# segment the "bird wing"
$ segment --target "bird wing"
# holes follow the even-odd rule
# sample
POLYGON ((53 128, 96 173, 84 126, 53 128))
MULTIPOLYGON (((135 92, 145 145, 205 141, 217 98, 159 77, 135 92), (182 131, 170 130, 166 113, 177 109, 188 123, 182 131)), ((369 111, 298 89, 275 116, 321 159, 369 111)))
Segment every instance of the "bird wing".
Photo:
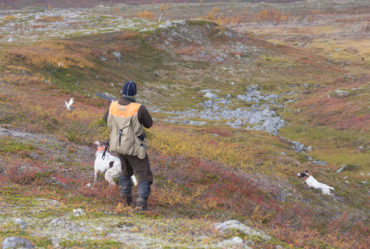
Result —
POLYGON ((74 98, 71 98, 69 101, 68 105, 71 107, 74 101, 74 98))
POLYGON ((68 110, 69 109, 69 105, 65 100, 65 106, 68 110))

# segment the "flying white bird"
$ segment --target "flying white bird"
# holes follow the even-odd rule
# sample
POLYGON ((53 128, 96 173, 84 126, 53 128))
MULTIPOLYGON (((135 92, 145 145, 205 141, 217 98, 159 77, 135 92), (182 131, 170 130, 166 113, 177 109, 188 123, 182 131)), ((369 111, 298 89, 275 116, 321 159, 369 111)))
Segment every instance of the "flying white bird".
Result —
POLYGON ((73 101, 74 103, 74 98, 71 98, 68 103, 65 101, 65 107, 66 107, 68 111, 72 111, 76 108, 74 107, 72 107, 73 101))

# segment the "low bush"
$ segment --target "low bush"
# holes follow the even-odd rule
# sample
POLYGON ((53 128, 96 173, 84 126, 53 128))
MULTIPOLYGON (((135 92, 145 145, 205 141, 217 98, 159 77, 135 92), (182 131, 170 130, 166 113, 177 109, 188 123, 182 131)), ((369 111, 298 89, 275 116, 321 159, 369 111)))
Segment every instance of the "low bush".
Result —
POLYGON ((6 171, 6 174, 12 182, 23 185, 31 184, 35 179, 38 171, 35 168, 28 165, 9 165, 6 171))

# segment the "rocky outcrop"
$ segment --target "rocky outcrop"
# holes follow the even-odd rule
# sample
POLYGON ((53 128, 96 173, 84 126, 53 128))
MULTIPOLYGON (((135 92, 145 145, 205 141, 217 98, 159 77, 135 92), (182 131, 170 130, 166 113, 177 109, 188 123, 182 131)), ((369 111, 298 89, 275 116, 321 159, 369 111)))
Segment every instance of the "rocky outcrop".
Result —
POLYGON ((272 238, 264 233, 264 232, 256 230, 248 226, 247 226, 236 220, 229 220, 222 223, 216 223, 214 227, 222 233, 226 233, 229 230, 233 230, 231 229, 237 230, 247 235, 256 236, 263 238, 261 239, 269 240, 272 238))
POLYGON ((9 237, 5 239, 4 240, 2 243, 2 249, 14 249, 18 248, 27 249, 35 248, 32 243, 28 240, 24 238, 20 237, 9 237))

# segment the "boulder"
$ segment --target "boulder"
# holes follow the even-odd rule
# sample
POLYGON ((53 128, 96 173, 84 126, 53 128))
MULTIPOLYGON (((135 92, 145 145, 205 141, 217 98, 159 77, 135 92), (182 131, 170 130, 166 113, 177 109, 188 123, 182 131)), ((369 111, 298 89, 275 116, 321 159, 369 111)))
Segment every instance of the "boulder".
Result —
POLYGON ((350 95, 350 92, 345 90, 337 89, 334 91, 335 96, 340 98, 347 97, 350 95))
POLYGON ((266 240, 270 240, 272 238, 261 231, 258 231, 248 226, 247 226, 236 220, 230 220, 222 223, 216 223, 214 227, 222 233, 226 233, 229 229, 238 230, 243 233, 247 235, 258 236, 266 240))
POLYGON ((20 248, 24 249, 35 248, 32 243, 28 240, 24 238, 18 237, 9 237, 5 239, 4 240, 2 243, 2 249, 11 249, 20 248))

